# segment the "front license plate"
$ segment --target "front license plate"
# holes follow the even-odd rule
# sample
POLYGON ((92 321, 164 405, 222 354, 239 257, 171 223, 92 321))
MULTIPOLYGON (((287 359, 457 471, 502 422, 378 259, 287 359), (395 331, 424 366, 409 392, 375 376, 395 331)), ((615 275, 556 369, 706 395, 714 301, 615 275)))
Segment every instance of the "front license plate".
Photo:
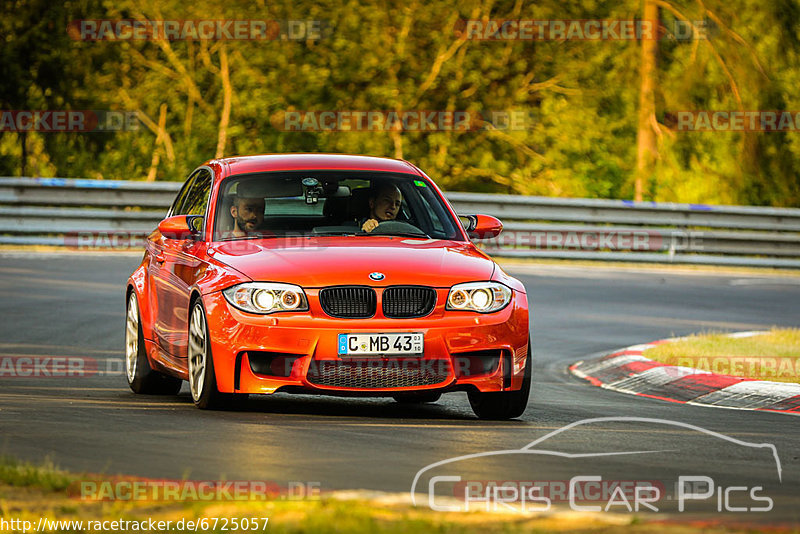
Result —
POLYGON ((353 334, 338 334, 338 355, 360 356, 383 355, 415 355, 423 353, 424 339, 423 333, 419 333, 353 334))

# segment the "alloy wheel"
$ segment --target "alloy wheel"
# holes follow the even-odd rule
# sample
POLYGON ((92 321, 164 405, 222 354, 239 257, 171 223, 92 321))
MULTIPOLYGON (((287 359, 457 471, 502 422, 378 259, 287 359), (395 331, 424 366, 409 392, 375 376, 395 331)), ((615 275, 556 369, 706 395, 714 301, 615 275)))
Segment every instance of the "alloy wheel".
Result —
POLYGON ((195 402, 199 400, 205 383, 207 346, 207 334, 204 316, 202 308, 198 303, 193 309, 190 324, 189 339, 188 362, 189 380, 192 397, 195 402))
POLYGON ((132 292, 129 297, 126 321, 125 348, 126 356, 126 371, 128 382, 131 383, 134 381, 138 357, 139 345, 139 317, 137 300, 135 294, 132 292))

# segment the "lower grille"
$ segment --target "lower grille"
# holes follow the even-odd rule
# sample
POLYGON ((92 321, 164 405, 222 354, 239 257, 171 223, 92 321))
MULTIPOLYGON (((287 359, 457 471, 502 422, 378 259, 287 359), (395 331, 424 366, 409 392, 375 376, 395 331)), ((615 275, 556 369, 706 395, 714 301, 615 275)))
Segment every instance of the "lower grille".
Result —
POLYGON ((359 361, 312 361, 307 374, 308 381, 314 384, 324 386, 361 389, 385 389, 435 385, 446 381, 450 376, 450 366, 448 360, 361 360, 359 361))
POLYGON ((433 311, 436 301, 436 293, 434 289, 429 287, 415 286, 393 286, 385 289, 382 296, 382 307, 384 316, 391 318, 408 318, 423 317, 429 314, 433 311))
POLYGON ((320 303, 325 313, 333 317, 342 318, 367 318, 371 317, 375 314, 377 303, 376 293, 372 288, 361 286, 342 286, 340 287, 332 287, 321 289, 319 295, 320 303))

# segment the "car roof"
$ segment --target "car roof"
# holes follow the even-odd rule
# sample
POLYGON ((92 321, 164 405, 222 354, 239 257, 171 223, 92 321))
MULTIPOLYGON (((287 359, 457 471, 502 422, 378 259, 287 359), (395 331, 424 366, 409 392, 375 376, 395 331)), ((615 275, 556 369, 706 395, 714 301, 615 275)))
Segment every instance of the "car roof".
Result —
POLYGON ((368 156, 337 154, 315 154, 274 154, 230 157, 216 160, 216 162, 227 168, 226 176, 259 172, 302 170, 354 170, 407 173, 422 176, 421 172, 413 165, 405 161, 387 158, 368 156))

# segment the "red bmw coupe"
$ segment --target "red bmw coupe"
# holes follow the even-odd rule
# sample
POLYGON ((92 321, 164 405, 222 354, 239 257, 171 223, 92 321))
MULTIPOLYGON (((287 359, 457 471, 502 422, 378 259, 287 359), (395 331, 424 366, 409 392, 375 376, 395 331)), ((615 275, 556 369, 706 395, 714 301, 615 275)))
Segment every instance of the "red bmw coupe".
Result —
POLYGON ((531 381, 531 359, 527 295, 521 282, 509 276, 469 240, 494 237, 503 229, 499 220, 485 215, 458 216, 430 178, 409 162, 373 157, 319 154, 295 154, 227 158, 209 161, 191 173, 165 218, 147 239, 143 261, 128 279, 126 291, 126 375, 134 393, 176 394, 187 379, 195 406, 206 409, 236 406, 250 394, 294 393, 392 397, 399 402, 435 402, 443 392, 466 391, 473 410, 479 418, 504 419, 521 416, 527 406, 531 381))

